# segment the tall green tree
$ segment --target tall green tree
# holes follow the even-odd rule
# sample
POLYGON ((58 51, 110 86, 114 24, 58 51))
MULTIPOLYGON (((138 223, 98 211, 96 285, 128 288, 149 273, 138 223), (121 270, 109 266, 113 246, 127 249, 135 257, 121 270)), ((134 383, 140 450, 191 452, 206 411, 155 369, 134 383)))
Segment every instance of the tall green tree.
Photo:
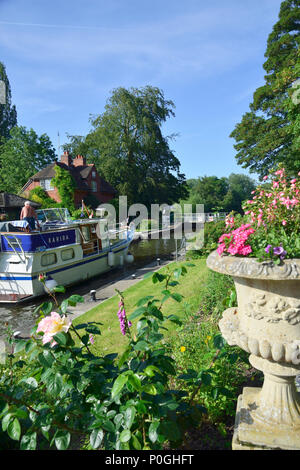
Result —
POLYGON ((55 151, 49 138, 45 133, 39 137, 33 129, 28 130, 23 126, 16 126, 10 132, 9 138, 0 147, 0 191, 5 191, 13 193, 18 193, 31 176, 55 159, 55 151))
POLYGON ((1 95, 0 106, 0 145, 5 139, 9 138, 10 131, 13 127, 17 125, 17 114, 16 109, 11 100, 11 89, 9 81, 6 73, 6 69, 4 64, 0 61, 0 74, 1 88, 1 92, 3 89, 3 96, 1 95))
POLYGON ((195 210, 197 204, 204 204, 204 212, 221 211, 229 212, 234 211, 242 213, 242 202, 251 197, 251 193, 256 187, 256 182, 251 178, 246 175, 233 173, 226 177, 219 178, 216 176, 206 176, 187 180, 187 184, 189 189, 189 198, 181 203, 184 204, 193 204, 193 210, 195 210))
POLYGON ((266 73, 265 78, 265 84, 257 89, 254 93, 250 109, 242 118, 241 122, 237 124, 231 135, 236 141, 235 148, 237 152, 236 156, 238 163, 263 177, 269 170, 280 162, 283 162, 285 167, 291 174, 295 174, 300 168, 300 124, 299 120, 300 98, 300 79, 300 0, 286 0, 281 3, 278 22, 274 26, 272 31, 268 38, 265 56, 266 60, 263 66, 266 73))
POLYGON ((149 86, 142 88, 118 88, 113 91, 111 96, 108 100, 103 114, 91 118, 92 130, 84 140, 78 136, 71 137, 71 146, 69 150, 76 154, 78 150, 86 154, 89 161, 95 164, 99 173, 117 189, 120 195, 127 195, 128 204, 139 203, 149 206, 153 203, 165 203, 170 204, 187 195, 184 175, 180 171, 180 162, 168 145, 174 136, 163 136, 161 127, 166 120, 174 115, 174 102, 165 99, 162 90, 149 86))

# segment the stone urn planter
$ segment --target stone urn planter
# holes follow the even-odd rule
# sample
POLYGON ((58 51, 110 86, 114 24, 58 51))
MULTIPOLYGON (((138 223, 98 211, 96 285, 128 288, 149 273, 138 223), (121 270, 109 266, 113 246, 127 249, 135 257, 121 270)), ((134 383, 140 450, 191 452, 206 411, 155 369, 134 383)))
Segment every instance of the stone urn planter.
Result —
POLYGON ((249 361, 257 369, 262 371, 264 375, 263 388, 246 387, 238 399, 236 415, 235 430, 232 445, 232 449, 275 449, 300 450, 300 397, 295 384, 295 377, 300 374, 300 259, 287 259, 280 265, 276 265, 271 261, 259 262, 252 258, 221 256, 215 251, 207 257, 207 265, 210 269, 233 277, 237 293, 238 307, 226 309, 219 323, 221 333, 229 345, 237 345, 250 354, 249 361))

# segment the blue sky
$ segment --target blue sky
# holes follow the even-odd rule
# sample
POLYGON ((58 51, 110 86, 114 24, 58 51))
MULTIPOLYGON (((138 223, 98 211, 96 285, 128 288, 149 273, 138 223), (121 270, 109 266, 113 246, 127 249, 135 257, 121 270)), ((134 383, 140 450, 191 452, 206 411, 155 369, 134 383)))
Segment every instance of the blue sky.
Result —
POLYGON ((268 36, 278 18, 281 0, 130 0, 53 0, 49 2, 41 0, 0 0, 0 60, 5 64, 12 91, 12 99, 17 108, 18 124, 34 129, 38 134, 47 133, 56 149, 60 132, 60 145, 67 141, 67 135, 85 135, 90 131, 89 116, 102 113, 112 90, 120 86, 131 87, 156 86, 163 90, 166 99, 172 100, 176 106, 174 118, 170 118, 163 128, 164 135, 179 134, 170 146, 181 163, 181 171, 189 178, 207 175, 228 176, 231 172, 250 174, 235 162, 234 140, 228 136, 248 109, 255 89, 264 84, 264 56, 268 36))

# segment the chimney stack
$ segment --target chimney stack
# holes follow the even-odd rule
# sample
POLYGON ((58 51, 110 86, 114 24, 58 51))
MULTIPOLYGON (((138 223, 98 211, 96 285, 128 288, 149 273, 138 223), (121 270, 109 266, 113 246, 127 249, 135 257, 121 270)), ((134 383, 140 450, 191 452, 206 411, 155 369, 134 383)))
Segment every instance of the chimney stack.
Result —
POLYGON ((61 158, 60 162, 66 164, 64 165, 71 166, 72 164, 72 159, 70 155, 69 156, 69 152, 65 151, 61 157, 61 158))
POLYGON ((76 166, 86 166, 86 159, 85 157, 81 155, 77 155, 74 159, 73 161, 73 165, 76 166))

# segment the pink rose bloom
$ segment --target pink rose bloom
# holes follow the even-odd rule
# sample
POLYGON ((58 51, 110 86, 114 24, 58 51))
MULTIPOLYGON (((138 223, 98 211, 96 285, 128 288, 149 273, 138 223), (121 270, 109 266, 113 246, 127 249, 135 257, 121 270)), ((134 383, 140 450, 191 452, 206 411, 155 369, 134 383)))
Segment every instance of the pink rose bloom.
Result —
POLYGON ((282 226, 283 224, 284 226, 287 224, 286 220, 283 220, 282 222, 282 226))
POLYGON ((268 175, 267 175, 263 177, 263 180, 267 180, 268 179, 268 175))
POLYGON ((45 317, 40 321, 38 325, 37 332, 44 332, 42 343, 45 344, 51 341, 51 346, 58 344, 53 340, 53 336, 60 332, 67 332, 71 325, 71 321, 66 318, 65 316, 61 317, 57 312, 51 312, 50 316, 45 317))

